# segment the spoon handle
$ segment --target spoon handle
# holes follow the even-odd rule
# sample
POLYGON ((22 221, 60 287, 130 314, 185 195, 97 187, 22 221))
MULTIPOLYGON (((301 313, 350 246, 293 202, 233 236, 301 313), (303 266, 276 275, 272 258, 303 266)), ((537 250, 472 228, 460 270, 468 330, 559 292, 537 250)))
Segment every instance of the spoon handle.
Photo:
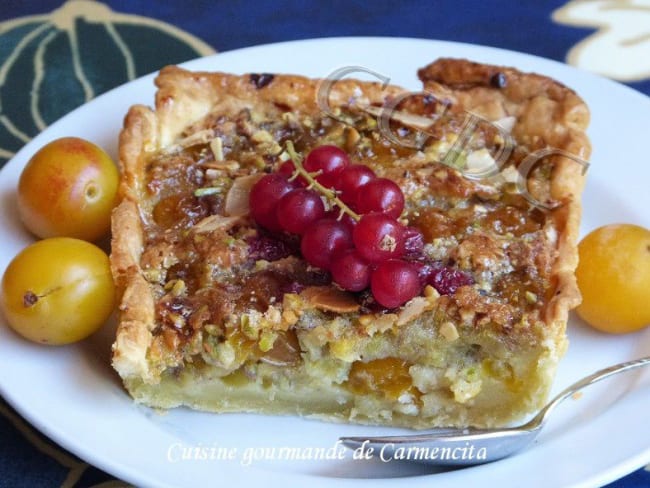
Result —
POLYGON ((599 370, 592 374, 580 380, 566 388, 555 397, 530 421, 528 425, 540 425, 545 421, 555 407, 565 399, 582 389, 597 382, 617 374, 634 369, 645 366, 650 364, 650 356, 621 363, 599 370))

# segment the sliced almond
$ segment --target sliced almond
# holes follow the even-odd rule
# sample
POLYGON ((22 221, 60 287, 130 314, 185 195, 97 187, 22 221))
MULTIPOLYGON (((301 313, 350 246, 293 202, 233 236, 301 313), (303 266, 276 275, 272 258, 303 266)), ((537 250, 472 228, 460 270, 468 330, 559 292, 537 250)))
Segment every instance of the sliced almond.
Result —
POLYGON ((313 307, 321 310, 342 313, 346 313, 355 312, 359 309, 359 305, 350 293, 340 290, 331 286, 313 286, 307 288, 301 292, 300 296, 313 307))
MULTIPOLYGON (((430 127, 435 121, 435 119, 427 117, 411 114, 413 113, 395 110, 389 113, 390 119, 404 124, 404 125, 418 129, 425 129, 430 127)), ((378 117, 383 115, 383 107, 365 106, 360 108, 364 111, 378 117)))
POLYGON ((210 142, 214 136, 214 131, 211 129, 204 129, 187 136, 179 140, 174 144, 170 145, 165 148, 164 152, 169 153, 199 144, 205 144, 210 142))
MULTIPOLYGON (((210 161, 199 163, 200 166, 207 169, 206 172, 206 176, 209 176, 207 172, 211 170, 224 171, 228 171, 232 172, 240 169, 240 165, 237 161, 231 160, 227 160, 219 162, 210 161)), ((217 178, 219 175, 217 172, 217 178)))
POLYGON ((241 221, 240 217, 226 217, 219 215, 213 215, 205 218, 192 227, 192 231, 196 233, 205 233, 220 229, 225 230, 229 229, 241 221))
POLYGON ((397 325, 400 326, 405 324, 422 314, 425 310, 429 304, 428 300, 423 297, 415 297, 406 304, 401 311, 398 316, 397 325))
POLYGON ((264 175, 261 174, 256 174, 252 175, 244 176, 235 179, 226 197, 224 211, 227 216, 239 217, 248 215, 250 211, 249 200, 250 192, 255 183, 264 175))

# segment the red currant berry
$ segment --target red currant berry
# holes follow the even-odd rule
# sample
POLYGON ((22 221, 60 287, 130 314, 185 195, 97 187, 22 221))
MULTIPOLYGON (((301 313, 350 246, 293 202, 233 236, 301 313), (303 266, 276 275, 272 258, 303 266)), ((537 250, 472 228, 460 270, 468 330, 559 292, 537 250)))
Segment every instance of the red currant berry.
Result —
POLYGON ((333 281, 346 290, 356 292, 363 290, 369 286, 371 270, 368 264, 358 253, 354 248, 350 248, 338 253, 332 258, 330 271, 331 271, 333 281))
POLYGON ((339 196, 343 202, 354 207, 357 200, 358 193, 358 189, 376 177, 375 173, 367 166, 359 164, 354 164, 344 169, 340 174, 337 181, 335 182, 334 187, 341 192, 339 196))
POLYGON ((405 250, 404 243, 404 227, 394 219, 382 213, 373 212, 369 214, 364 215, 354 228, 353 235, 354 243, 360 255, 365 259, 371 263, 376 263, 393 258, 397 258, 404 254, 405 250))
POLYGON ((363 214, 373 212, 382 212, 396 219, 400 216, 404 208, 404 196, 399 186, 391 180, 386 178, 376 178, 365 184, 357 190, 357 196, 356 207, 359 212, 363 214))
POLYGON ((344 223, 331 219, 321 219, 308 227, 302 237, 301 246, 301 252, 303 256, 310 264, 324 269, 329 270, 332 257, 335 253, 352 247, 353 245, 351 233, 349 229, 344 223))
POLYGON ((321 171, 320 175, 315 179, 325 187, 332 188, 337 180, 339 175, 345 168, 349 166, 349 160, 347 154, 335 145, 322 145, 311 150, 305 159, 304 164, 304 168, 311 173, 321 171))
POLYGON ((405 227, 404 235, 405 245, 405 253, 409 258, 414 259, 420 258, 423 254, 424 246, 424 237, 421 231, 414 227, 405 227))
POLYGON ((344 223, 349 229, 351 233, 358 222, 352 218, 349 214, 345 213, 341 215, 341 211, 338 206, 334 206, 331 210, 327 211, 325 215, 326 218, 330 218, 344 223))
POLYGON ((284 176, 288 179, 293 175, 296 170, 296 169, 292 161, 286 161, 280 165, 277 171, 277 173, 278 173, 284 176))
POLYGON ((302 234, 310 224, 322 218, 325 214, 324 203, 317 192, 301 188, 290 191, 283 196, 278 203, 276 211, 278 221, 282 228, 286 231, 297 234, 302 234))
POLYGON ((253 187, 249 197, 249 201, 251 213, 255 221, 261 226, 272 231, 279 231, 282 229, 278 221, 276 213, 276 208, 279 201, 285 194, 293 190, 294 186, 288 181, 286 177, 280 174, 275 173, 266 175, 259 180, 253 187))
POLYGON ((284 175, 288 179, 294 178, 290 181, 295 185, 293 186, 304 187, 309 186, 306 180, 300 176, 295 177, 296 169, 292 161, 285 161, 278 169, 277 173, 284 175))
POLYGON ((376 301, 381 305, 387 308, 397 308, 421 293, 421 286, 417 268, 410 263, 397 259, 392 259, 380 263, 373 272, 371 278, 371 291, 376 301))

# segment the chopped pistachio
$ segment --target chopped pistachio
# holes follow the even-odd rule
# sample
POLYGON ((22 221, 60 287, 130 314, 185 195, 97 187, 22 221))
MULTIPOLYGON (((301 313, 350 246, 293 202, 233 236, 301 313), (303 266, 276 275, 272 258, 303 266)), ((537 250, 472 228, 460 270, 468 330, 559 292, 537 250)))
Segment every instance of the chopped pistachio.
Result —
POLYGON ((266 352, 270 351, 273 347, 274 343, 278 336, 276 332, 266 329, 261 332, 259 343, 259 348, 262 352, 266 352))
POLYGON ((162 277, 163 274, 161 270, 152 268, 148 268, 143 270, 143 274, 146 280, 151 283, 159 283, 161 280, 163 276, 162 277))
POLYGON ((259 330, 255 321, 252 321, 248 315, 242 315, 240 322, 240 327, 243 334, 247 337, 251 339, 257 339, 259 334, 259 330))
POLYGON ((537 303, 538 298, 536 294, 532 292, 526 290, 525 295, 526 300, 529 304, 533 304, 537 303))
POLYGON ((358 360, 361 354, 358 341, 352 338, 342 338, 340 339, 329 343, 329 349, 332 356, 337 359, 348 362, 352 362, 358 360))
POLYGON ((258 145, 259 150, 264 154, 273 156, 278 154, 282 151, 282 147, 275 141, 265 142, 258 145))
POLYGON ((369 325, 372 321, 373 316, 371 315, 361 315, 358 320, 361 325, 365 326, 369 325))
POLYGON ((270 306, 264 314, 264 318, 272 323, 280 323, 281 321, 281 314, 280 310, 276 307, 274 306, 270 306))
POLYGON ((282 313, 282 318, 284 321, 290 325, 294 325, 298 320, 299 318, 297 314, 292 310, 284 310, 282 313))
POLYGON ((177 297, 182 295, 186 292, 187 288, 185 282, 182 280, 175 280, 175 282, 171 289, 171 291, 172 295, 177 296, 177 297))
POLYGON ((266 260, 260 259, 255 262, 255 269, 256 271, 260 271, 264 270, 269 267, 270 263, 270 262, 266 260))
POLYGON ((286 310, 291 309, 299 315, 301 314, 301 309, 304 305, 302 299, 298 294, 292 293, 286 293, 283 298, 283 308, 286 310))
POLYGON ((185 319, 179 314, 174 313, 170 313, 168 316, 172 322, 174 327, 180 329, 184 327, 185 323, 185 319))
POLYGON ((204 188, 200 188, 195 190, 194 192, 194 196, 199 197, 222 193, 223 189, 219 187, 206 187, 204 188))
POLYGON ((259 169, 264 169, 266 165, 266 164, 262 156, 258 155, 255 155, 253 164, 254 164, 255 167, 259 169))
POLYGON ((203 327, 206 332, 210 335, 220 335, 221 333, 221 327, 215 324, 205 324, 203 327))

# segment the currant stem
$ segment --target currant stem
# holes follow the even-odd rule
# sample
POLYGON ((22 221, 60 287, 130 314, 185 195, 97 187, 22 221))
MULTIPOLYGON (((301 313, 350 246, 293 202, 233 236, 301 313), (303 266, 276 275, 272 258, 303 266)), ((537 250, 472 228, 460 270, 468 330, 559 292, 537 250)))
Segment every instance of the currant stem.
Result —
POLYGON ((336 191, 330 189, 322 185, 314 178, 322 172, 310 173, 303 167, 301 156, 296 152, 292 142, 291 141, 287 141, 286 145, 288 153, 296 169, 297 175, 299 175, 306 179, 308 183, 308 189, 314 188, 326 198, 330 204, 335 205, 340 208, 341 212, 339 219, 344 212, 353 219, 358 222, 361 218, 361 216, 348 207, 337 195, 336 191))

